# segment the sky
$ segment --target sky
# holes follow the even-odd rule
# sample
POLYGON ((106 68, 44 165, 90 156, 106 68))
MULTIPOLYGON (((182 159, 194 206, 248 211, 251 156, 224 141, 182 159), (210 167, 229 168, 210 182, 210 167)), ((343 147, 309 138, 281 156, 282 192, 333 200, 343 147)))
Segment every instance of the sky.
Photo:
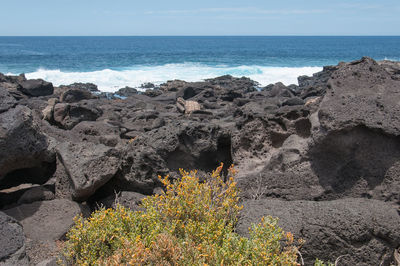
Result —
POLYGON ((400 0, 256 0, 204 0, 198 1, 178 0, 36 0, 1 0, 0 36, 112 36, 196 35, 400 35, 400 0))

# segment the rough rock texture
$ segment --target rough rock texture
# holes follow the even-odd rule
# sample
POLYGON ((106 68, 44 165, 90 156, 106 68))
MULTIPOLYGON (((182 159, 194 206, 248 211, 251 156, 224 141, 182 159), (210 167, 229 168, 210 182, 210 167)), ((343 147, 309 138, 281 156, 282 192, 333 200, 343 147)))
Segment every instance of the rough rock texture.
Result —
POLYGON ((12 97, 6 89, 2 87, 0 87, 0 113, 4 112, 15 106, 17 102, 16 101, 14 97, 12 97))
POLYGON ((110 196, 104 199, 97 201, 97 205, 101 207, 102 206, 106 208, 115 208, 117 203, 123 206, 132 210, 138 210, 140 209, 139 205, 140 205, 142 199, 147 196, 136 192, 126 191, 122 191, 119 193, 114 195, 110 195, 110 196))
POLYGON ((199 103, 195 101, 186 101, 182 98, 181 97, 177 99, 177 108, 181 113, 190 114, 196 111, 201 110, 201 107, 199 103))
POLYGON ((57 263, 57 258, 51 258, 47 259, 38 263, 38 264, 35 265, 37 266, 55 266, 59 265, 57 263))
POLYGON ((0 266, 13 265, 29 265, 29 260, 26 254, 25 249, 25 238, 22 226, 14 219, 10 217, 2 212, 0 212, 0 266))
POLYGON ((64 199, 57 199, 49 201, 39 201, 29 204, 23 204, 17 207, 5 210, 4 212, 17 220, 22 224, 26 237, 34 240, 45 241, 53 241, 62 239, 62 238, 68 230, 73 224, 73 218, 77 215, 82 213, 87 214, 87 209, 75 202, 64 199))
POLYGON ((97 108, 93 102, 83 101, 82 102, 69 104, 67 103, 59 103, 55 104, 53 114, 53 119, 50 119, 50 121, 54 121, 56 125, 64 129, 72 129, 76 125, 82 121, 94 121, 101 116, 102 112, 101 110, 97 108))
POLYGON ((116 94, 120 96, 127 97, 138 94, 138 90, 137 89, 126 86, 125 88, 122 88, 117 91, 116 94))
POLYGON ((92 92, 99 92, 97 85, 96 85, 92 83, 72 83, 74 84, 66 85, 61 85, 60 88, 77 89, 86 90, 92 92))
POLYGON ((33 96, 35 97, 40 96, 44 96, 53 94, 54 88, 52 84, 52 83, 39 79, 34 79, 30 80, 26 80, 20 83, 21 87, 19 89, 20 91, 29 96, 33 96))
POLYGON ((399 104, 400 98, 398 94, 400 87, 398 80, 393 80, 390 74, 376 62, 368 58, 361 59, 363 60, 353 62, 340 68, 332 74, 331 78, 328 82, 328 91, 322 102, 318 113, 321 125, 326 130, 332 131, 353 128, 357 126, 364 126, 371 129, 380 130, 391 135, 398 136, 400 131, 399 122, 398 118, 400 113, 400 108, 399 104))
POLYGON ((56 199, 49 201, 39 201, 29 204, 23 204, 13 208, 5 210, 4 212, 16 219, 22 224, 24 232, 27 238, 26 247, 27 245, 27 252, 33 264, 37 263, 47 258, 57 256, 58 250, 57 241, 64 239, 66 232, 74 225, 73 218, 80 214, 87 216, 89 211, 89 208, 72 201, 64 199, 56 199))
MULTIPOLYGON (((5 178, 6 174, 18 169, 26 169, 27 174, 34 172, 38 169, 42 168, 42 163, 51 163, 54 159, 54 155, 48 149, 48 142, 46 136, 41 133, 38 125, 34 120, 31 110, 24 106, 19 105, 6 112, 0 114, 0 181, 5 178)), ((0 183, 0 187, 8 185, 0 183)), ((3 182, 12 181, 8 179, 3 182)))
POLYGON ((388 265, 392 260, 393 252, 400 242, 400 217, 393 205, 381 201, 364 199, 348 198, 339 200, 318 202, 312 201, 286 201, 271 199, 245 201, 237 231, 241 234, 248 235, 248 228, 251 223, 258 223, 263 216, 279 217, 279 223, 285 231, 291 231, 297 238, 301 238, 306 241, 301 250, 306 265, 312 265, 316 258, 333 262, 341 255, 338 265, 388 265))
POLYGON ((261 152, 254 153, 257 148, 252 148, 254 159, 241 165, 245 173, 239 184, 246 191, 245 196, 250 197, 257 186, 266 187, 264 196, 284 198, 290 200, 308 199, 306 200, 337 199, 343 197, 363 197, 379 199, 395 202, 399 202, 399 175, 397 174, 400 161, 398 156, 399 142, 397 135, 398 121, 396 117, 398 98, 396 92, 400 92, 400 83, 392 79, 390 75, 374 61, 368 58, 342 65, 332 72, 331 77, 327 82, 327 92, 317 110, 312 113, 314 106, 302 106, 289 112, 283 112, 283 116, 272 118, 258 118, 263 124, 252 119, 244 125, 239 135, 242 140, 238 145, 239 153, 242 153, 244 136, 250 135, 245 141, 251 143, 250 138, 260 139, 252 143, 260 146, 261 152), (265 132, 257 130, 264 124, 265 132), (271 125, 277 122, 276 131, 271 125), (252 174, 247 170, 253 169, 252 174), (268 137, 268 131, 272 131, 268 137))
POLYGON ((70 191, 72 198, 79 201, 87 199, 90 196, 100 187, 109 181, 117 172, 119 165, 119 158, 114 150, 101 144, 97 145, 89 142, 85 143, 70 143, 66 142, 61 144, 57 147, 57 157, 63 167, 69 180, 59 179, 58 183, 71 183, 70 191))
POLYGON ((69 103, 78 102, 85 99, 89 99, 93 98, 93 96, 91 92, 87 90, 83 89, 68 89, 62 93, 60 97, 60 101, 63 102, 69 103))
POLYGON ((42 186, 37 186, 39 187, 34 187, 24 192, 20 198, 19 198, 17 203, 20 204, 26 204, 31 203, 37 201, 51 200, 55 198, 55 196, 53 192, 46 188, 42 186))

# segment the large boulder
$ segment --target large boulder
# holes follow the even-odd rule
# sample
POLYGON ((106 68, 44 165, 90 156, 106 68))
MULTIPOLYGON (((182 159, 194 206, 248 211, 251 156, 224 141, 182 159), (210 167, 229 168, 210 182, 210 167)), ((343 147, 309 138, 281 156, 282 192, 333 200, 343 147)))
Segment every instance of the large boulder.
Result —
POLYGON ((25 247, 25 238, 23 229, 20 223, 19 223, 14 219, 2 212, 0 212, 0 266, 15 265, 29 265, 29 260, 26 254, 25 247))
POLYGON ((29 80, 25 80, 20 83, 21 87, 19 89, 20 91, 29 96, 37 97, 38 96, 44 96, 53 94, 54 90, 52 83, 44 81, 45 80, 39 79, 33 79, 29 80))
POLYGON ((72 83, 74 84, 66 85, 61 85, 60 88, 65 89, 65 88, 69 89, 73 89, 86 90, 92 92, 99 92, 97 85, 96 85, 92 83, 72 83))
POLYGON ((106 145, 106 146, 115 147, 118 143, 120 139, 120 130, 118 126, 114 125, 109 121, 82 121, 74 127, 71 131, 79 134, 83 136, 92 142, 99 143, 106 145))
POLYGON ((94 121, 102 115, 102 111, 92 102, 84 101, 83 102, 75 103, 67 104, 69 103, 58 103, 54 105, 53 117, 55 124, 59 126, 64 129, 72 129, 76 125, 82 121, 94 121))
POLYGON ((119 166, 119 155, 117 151, 111 148, 101 144, 96 144, 88 142, 75 143, 65 142, 57 146, 57 157, 59 161, 58 168, 64 167, 63 168, 66 175, 60 175, 59 178, 58 183, 67 184, 71 183, 69 194, 71 195, 74 200, 81 201, 85 200, 96 192, 96 190, 108 182, 117 173, 119 166))
POLYGON ((121 168, 116 177, 107 184, 108 191, 108 195, 115 190, 124 190, 135 191, 146 195, 151 194, 156 187, 161 186, 158 176, 170 175, 172 177, 177 177, 179 172, 179 168, 183 168, 187 170, 192 170, 196 169, 203 172, 209 172, 217 167, 222 161, 227 168, 232 163, 231 146, 231 138, 228 130, 224 130, 218 125, 213 124, 205 125, 194 121, 190 122, 171 121, 164 126, 149 131, 145 134, 139 134, 128 141, 127 145, 123 148, 123 154, 121 157, 121 168))
POLYGON ((396 136, 400 135, 400 107, 398 103, 400 102, 400 82, 393 79, 387 71, 375 61, 369 58, 362 59, 345 65, 341 67, 333 73, 328 83, 328 89, 327 93, 323 99, 318 114, 321 126, 325 130, 334 131, 352 128, 359 126, 367 127, 373 130, 396 136))
POLYGON ((31 261, 31 266, 43 260, 53 257, 59 253, 59 248, 58 243, 65 240, 65 235, 74 224, 74 216, 82 215, 86 218, 89 214, 89 209, 88 207, 66 199, 56 199, 49 201, 37 201, 30 204, 23 204, 13 208, 5 210, 4 212, 16 219, 23 227, 24 232, 27 238, 26 245, 27 253, 31 261))
POLYGON ((339 257, 338 265, 389 265, 393 258, 393 253, 400 243, 400 217, 395 206, 381 201, 364 199, 347 198, 339 200, 318 202, 312 201, 286 201, 269 199, 245 201, 237 229, 239 234, 248 235, 248 227, 253 223, 258 223, 263 216, 269 216, 278 217, 280 226, 286 231, 292 232, 297 239, 301 238, 305 240, 305 244, 300 250, 306 265, 312 265, 316 258, 333 262, 339 257))
POLYGON ((147 195, 152 194, 154 188, 160 185, 158 178, 159 175, 164 176, 168 174, 168 170, 165 162, 152 146, 146 143, 150 140, 141 137, 136 137, 131 140, 125 148, 121 161, 121 169, 116 177, 109 185, 106 189, 109 190, 105 193, 109 195, 115 190, 124 190, 135 191, 147 195))
POLYGON ((398 105, 400 101, 400 81, 393 79, 385 69, 368 57, 361 60, 327 69, 319 82, 313 80, 301 86, 317 86, 326 92, 321 102, 303 106, 285 106, 278 109, 264 110, 258 106, 258 102, 249 103, 240 108, 241 113, 237 112, 244 120, 237 119, 240 130, 235 133, 233 145, 235 158, 239 164, 239 185, 244 191, 244 196, 250 199, 257 186, 269 187, 261 197, 275 197, 290 200, 329 200, 347 197, 363 197, 395 202, 399 202, 400 176, 396 173, 400 172, 400 142, 398 138, 400 125, 400 109, 398 105), (252 104, 252 112, 246 111, 246 106, 252 104), (329 76, 324 88, 322 82, 329 76))
POLYGON ((179 168, 192 169, 196 169, 209 172, 217 167, 222 161, 228 167, 232 163, 231 144, 231 136, 229 131, 216 124, 212 123, 206 124, 193 121, 184 121, 182 122, 174 121, 159 129, 149 132, 147 136, 152 146, 163 159, 170 170, 178 172, 179 168))
POLYGON ((23 204, 13 208, 4 211, 5 213, 19 221, 22 224, 26 237, 34 240, 45 241, 52 241, 61 240, 74 223, 73 218, 80 214, 88 215, 88 209, 77 203, 66 199, 57 199, 49 201, 38 201, 28 204, 23 204))
MULTIPOLYGON (((42 163, 50 163, 54 161, 54 153, 48 150, 49 144, 45 135, 41 133, 37 123, 34 120, 32 112, 30 109, 24 106, 18 105, 17 107, 13 108, 6 112, 0 114, 0 181, 9 173, 15 170, 21 169, 40 168, 42 167, 42 163)), ((32 179, 30 183, 36 183, 32 179)))
POLYGON ((385 69, 370 58, 364 58, 360 60, 343 65, 331 75, 327 92, 321 103, 318 113, 318 128, 313 135, 315 143, 310 150, 309 155, 312 167, 324 189, 332 194, 340 194, 348 196, 364 196, 393 201, 399 201, 400 178, 398 174, 400 167, 400 142, 398 138, 400 131, 400 109, 399 105, 400 99, 400 81, 393 79, 385 69))

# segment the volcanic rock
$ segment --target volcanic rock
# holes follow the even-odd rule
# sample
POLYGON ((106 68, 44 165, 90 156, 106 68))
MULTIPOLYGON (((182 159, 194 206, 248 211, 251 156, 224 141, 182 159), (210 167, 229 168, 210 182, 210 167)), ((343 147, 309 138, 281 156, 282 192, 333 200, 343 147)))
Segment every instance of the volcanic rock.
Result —
POLYGON ((339 258, 338 265, 389 265, 392 260, 393 252, 400 242, 400 217, 396 210, 391 204, 375 200, 347 198, 338 200, 317 202, 313 201, 286 201, 269 199, 245 201, 237 229, 239 234, 248 235, 248 228, 251 223, 259 223, 261 217, 266 216, 278 217, 280 226, 286 231, 292 232, 297 239, 301 238, 305 240, 305 244, 300 250, 306 265, 312 265, 316 258, 332 262, 339 258))
POLYGON ((17 102, 16 101, 14 97, 12 97, 6 89, 0 86, 0 113, 4 112, 15 106, 17 102))
MULTIPOLYGON (((0 181, 5 178, 5 176, 13 171, 21 169, 26 169, 25 174, 27 175, 42 168, 43 163, 50 163, 54 161, 54 154, 52 151, 48 150, 49 144, 45 135, 40 132, 39 126, 34 120, 32 110, 24 106, 19 105, 6 112, 0 114, 0 181)), ((1 182, 14 182, 11 177, 1 182)), ((0 182, 0 187, 6 187, 8 185, 0 182)), ((24 173, 14 175, 16 179, 24 173)), ((33 178, 29 183, 36 183, 33 178)), ((14 180, 17 182, 23 180, 14 180)))
POLYGON ((113 149, 101 144, 95 144, 88 142, 76 143, 65 142, 57 146, 57 158, 64 169, 66 174, 63 178, 67 177, 70 180, 60 179, 57 182, 65 184, 71 183, 70 192, 73 199, 79 201, 83 201, 96 192, 96 190, 109 181, 117 172, 119 165, 118 153, 113 149))
POLYGON ((113 195, 110 196, 97 202, 98 206, 103 206, 106 208, 116 208, 117 204, 119 204, 126 208, 133 210, 133 211, 140 210, 140 204, 142 199, 146 197, 145 195, 136 192, 126 191, 121 191, 120 193, 113 195))
POLYGON ((126 86, 127 87, 119 89, 117 92, 114 93, 120 96, 127 97, 138 94, 138 90, 137 89, 126 86))
POLYGON ((19 89, 20 91, 29 96, 37 97, 38 96, 44 96, 53 94, 54 88, 52 84, 41 79, 33 79, 29 80, 26 80, 20 83, 21 87, 19 89))
POLYGON ((10 209, 4 211, 5 213, 19 221, 22 225, 26 236, 31 239, 42 241, 51 241, 60 240, 71 227, 74 223, 73 218, 82 213, 87 215, 87 208, 84 207, 75 202, 64 199, 57 199, 49 201, 37 201, 30 204, 23 204, 17 207, 10 209))
POLYGON ((2 212, 0 212, 0 266, 13 265, 29 265, 29 260, 26 254, 25 247, 25 238, 23 229, 20 223, 19 223, 14 219, 2 212))
POLYGON ((96 85, 92 83, 72 83, 74 84, 66 85, 62 85, 59 87, 64 88, 77 89, 90 91, 91 92, 99 92, 97 85, 96 85))
POLYGON ((83 89, 68 89, 61 94, 60 98, 60 102, 70 103, 77 102, 78 102, 85 99, 89 99, 93 98, 93 96, 91 92, 87 90, 83 89))

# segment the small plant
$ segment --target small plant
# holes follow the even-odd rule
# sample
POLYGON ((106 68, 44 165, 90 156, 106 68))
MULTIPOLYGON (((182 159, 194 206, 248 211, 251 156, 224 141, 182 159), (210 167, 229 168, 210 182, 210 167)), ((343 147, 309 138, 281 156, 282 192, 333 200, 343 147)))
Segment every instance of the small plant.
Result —
POLYGON ((292 234, 283 232, 277 224, 277 219, 265 216, 259 224, 251 226, 249 238, 241 237, 234 231, 240 209, 238 191, 234 180, 235 170, 231 166, 226 183, 221 176, 222 165, 206 178, 204 182, 200 182, 195 171, 188 172, 181 170, 182 178, 177 182, 171 182, 168 177, 160 178, 166 189, 165 194, 150 196, 142 200, 143 211, 131 211, 119 205, 114 209, 101 209, 93 213, 89 219, 85 220, 81 217, 75 218, 75 225, 67 235, 68 240, 65 245, 64 256, 69 263, 83 265, 297 265, 298 248, 294 245, 292 234))
POLYGON ((329 262, 325 263, 324 261, 320 260, 317 258, 314 264, 314 266, 333 266, 335 265, 329 262))
POLYGON ((267 186, 263 185, 263 182, 261 174, 257 177, 257 178, 255 182, 255 188, 252 188, 252 198, 253 200, 257 200, 261 198, 266 192, 267 190, 267 186))

